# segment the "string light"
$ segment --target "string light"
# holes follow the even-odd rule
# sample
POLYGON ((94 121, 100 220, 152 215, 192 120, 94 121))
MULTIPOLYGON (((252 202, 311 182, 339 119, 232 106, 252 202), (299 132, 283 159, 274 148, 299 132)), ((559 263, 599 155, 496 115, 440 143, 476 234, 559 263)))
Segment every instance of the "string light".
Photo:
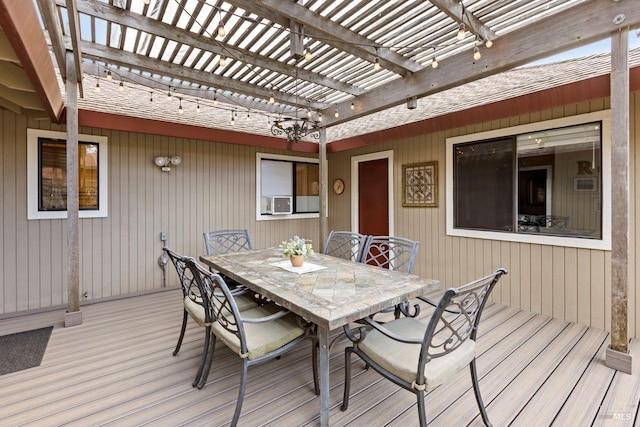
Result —
POLYGON ((464 39, 466 35, 466 30, 465 25, 463 22, 461 25, 460 23, 459 29, 457 35, 457 39, 460 41, 464 40, 464 39))
POLYGON ((171 91, 171 87, 169 87, 167 94, 167 99, 171 99, 172 97, 171 91))
POLYGON ((226 65, 226 56, 221 56, 219 62, 219 66, 221 67, 225 67, 226 65))
POLYGON ((336 118, 340 117, 339 116, 339 113, 337 108, 337 104, 335 109, 334 116, 336 118))
POLYGON ((381 68, 381 66, 378 55, 378 49, 379 48, 375 47, 376 57, 374 63, 374 69, 375 71, 379 71, 381 68))
POLYGON ((310 49, 308 46, 305 51, 305 53, 304 57, 306 62, 310 62, 312 58, 312 54, 310 49))
POLYGON ((124 92, 124 85, 122 81, 119 84, 118 91, 120 92, 124 92))
POLYGON ((150 102, 153 102, 153 91, 150 91, 150 102))
POLYGON ((479 49, 476 45, 474 48, 474 50, 473 57, 475 61, 479 61, 477 60, 481 59, 481 54, 479 49))
POLYGON ((217 33, 218 37, 223 38, 226 36, 226 31, 224 25, 222 21, 221 20, 217 28, 217 33))
POLYGON ((200 102, 196 101, 197 104, 196 109, 196 113, 198 113, 198 115, 201 111, 199 104, 199 103, 200 102))
POLYGON ((272 105, 275 103, 275 98, 273 93, 271 93, 270 96, 269 100, 269 104, 272 105))
POLYGON ((100 92, 100 86, 99 81, 97 78, 96 81, 95 92, 98 93, 100 92))
POLYGON ((178 114, 181 115, 184 113, 182 105, 182 100, 180 97, 179 99, 180 104, 179 102, 178 114))
POLYGON ((150 1, 151 0, 142 0, 145 5, 149 5, 150 1))
POLYGON ((235 119, 234 112, 232 112, 230 122, 231 125, 235 125, 235 119))
POLYGON ((311 112, 313 111, 309 110, 307 112, 307 117, 310 118, 311 118, 313 113, 311 112))
POLYGON ((485 41, 485 45, 487 48, 491 48, 493 46, 493 42, 491 40, 487 40, 485 41))
POLYGON ((433 69, 437 69, 439 65, 437 60, 435 54, 436 47, 435 46, 433 47, 434 51, 432 58, 432 61, 431 65, 433 69))
POLYGON ((106 75, 106 79, 110 81, 112 80, 112 75, 110 70, 108 70, 106 75))
POLYGON ((318 117, 318 121, 321 122, 322 122, 323 118, 322 114, 323 113, 319 112, 318 117))
POLYGON ((215 106, 216 104, 216 107, 218 103, 217 96, 217 90, 214 91, 214 96, 213 101, 215 106))
POLYGON ((351 111, 352 110, 355 110, 355 106, 353 101, 350 106, 351 111))

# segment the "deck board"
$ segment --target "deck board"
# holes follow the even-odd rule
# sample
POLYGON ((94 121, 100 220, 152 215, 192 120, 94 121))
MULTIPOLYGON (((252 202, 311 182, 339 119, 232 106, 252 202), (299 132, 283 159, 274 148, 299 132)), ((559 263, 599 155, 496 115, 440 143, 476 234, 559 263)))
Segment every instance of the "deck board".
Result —
MULTIPOLYGON (((217 343, 213 367, 206 386, 201 391, 191 387, 202 352, 204 329, 189 321, 181 351, 172 357, 182 318, 180 290, 173 290, 83 307, 83 324, 72 328, 54 327, 42 366, 0 376, 0 425, 138 426, 149 425, 228 426, 234 410, 239 383, 240 360, 222 345, 217 343)), ((608 344, 608 333, 497 304, 487 306, 480 326, 477 350, 481 390, 494 425, 566 425, 631 426, 637 416, 640 399, 640 378, 614 372, 604 365, 604 352, 608 344)), ((240 426, 318 426, 319 402, 313 391, 309 345, 308 341, 281 358, 250 368, 240 426)), ((348 343, 343 339, 337 341, 331 352, 330 420, 333 426, 358 425, 379 426, 416 425, 415 395, 397 387, 371 370, 365 370, 362 361, 353 358, 350 406, 346 412, 340 412, 344 379, 344 348, 348 343)), ((427 416, 431 426, 481 425, 467 370, 463 370, 450 382, 429 393, 426 398, 427 416)), ((34 320, 27 317, 0 320, 0 333, 22 330, 53 317, 40 314, 34 320)), ((640 341, 632 341, 631 352, 640 354, 640 341)), ((425 320, 429 313, 426 307, 419 317, 425 320)))

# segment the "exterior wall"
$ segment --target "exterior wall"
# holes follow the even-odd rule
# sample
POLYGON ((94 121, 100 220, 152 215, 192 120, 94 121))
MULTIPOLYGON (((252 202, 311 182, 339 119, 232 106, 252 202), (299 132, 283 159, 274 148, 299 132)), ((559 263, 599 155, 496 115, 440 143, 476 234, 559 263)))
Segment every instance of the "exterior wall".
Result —
MULTIPOLYGON (((501 267, 507 268, 509 272, 501 281, 493 296, 493 300, 515 307, 594 327, 610 330, 611 252, 605 251, 446 236, 445 192, 452 190, 445 187, 445 138, 592 112, 610 108, 606 98, 479 124, 451 129, 336 153, 329 153, 329 182, 341 177, 345 182, 346 190, 342 195, 329 194, 329 229, 350 230, 351 188, 350 164, 352 156, 387 150, 394 150, 395 235, 419 240, 421 244, 415 270, 416 274, 441 280, 444 287, 457 286, 501 267), (439 204, 437 208, 402 208, 402 164, 438 160, 438 184, 439 204)), ((635 271, 640 262, 639 240, 635 234, 640 218, 634 213, 640 211, 640 198, 636 197, 636 184, 640 178, 635 172, 640 158, 638 152, 640 121, 640 92, 631 93, 631 159, 630 163, 631 183, 631 198, 630 217, 634 219, 631 225, 629 283, 629 336, 640 337, 640 316, 635 315, 640 303, 640 294, 635 271)))
MULTIPOLYGON (((147 291, 163 287, 163 275, 157 261, 162 253, 161 230, 168 233, 168 246, 176 251, 196 258, 205 252, 202 232, 228 228, 248 228, 254 248, 276 246, 283 240, 297 233, 318 242, 319 225, 317 219, 255 221, 256 152, 287 154, 285 151, 207 142, 91 128, 80 128, 80 134, 95 134, 108 136, 109 146, 109 213, 107 218, 80 219, 80 300, 89 300, 147 291), (157 155, 175 155, 182 156, 182 164, 168 172, 162 172, 152 161, 157 155)), ((34 310, 66 304, 66 220, 27 220, 26 149, 27 128, 65 131, 65 127, 29 119, 1 109, 0 114, 0 189, 0 316, 27 310, 34 310)), ((167 286, 178 286, 175 268, 168 264, 167 286)))

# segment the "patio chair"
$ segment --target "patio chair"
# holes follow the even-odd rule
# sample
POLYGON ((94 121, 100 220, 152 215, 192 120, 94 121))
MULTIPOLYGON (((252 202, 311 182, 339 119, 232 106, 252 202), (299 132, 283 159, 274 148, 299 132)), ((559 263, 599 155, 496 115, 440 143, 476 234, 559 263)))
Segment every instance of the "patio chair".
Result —
MULTIPOLYGON (((413 273, 414 266, 420 243, 406 238, 390 236, 369 236, 366 241, 360 261, 364 263, 384 268, 401 271, 409 274, 413 273)), ((389 312, 393 310, 397 319, 402 314, 409 315, 409 303, 403 303, 392 309, 383 310, 382 312, 389 312)), ((417 316, 419 310, 417 309, 411 316, 417 316)))
POLYGON ((389 380, 416 395, 420 427, 427 426, 425 410, 425 391, 431 391, 449 380, 462 369, 469 365, 472 383, 478 407, 485 425, 491 426, 479 389, 476 364, 476 343, 478 327, 483 309, 490 294, 502 275, 508 272, 504 269, 498 269, 492 274, 457 288, 451 288, 445 291, 427 324, 413 317, 403 317, 389 322, 383 325, 369 318, 364 319, 370 330, 363 326, 359 327, 356 333, 347 325, 345 329, 346 336, 354 343, 345 349, 345 384, 342 411, 347 411, 349 401, 351 370, 351 355, 355 353, 369 366, 389 380))
POLYGON ((331 231, 328 237, 324 250, 324 254, 358 262, 362 254, 368 236, 359 233, 347 231, 331 231))
POLYGON ((234 252, 238 252, 252 249, 252 246, 248 231, 247 229, 231 229, 227 230, 221 230, 203 233, 205 244, 205 248, 207 255, 218 254, 224 254, 234 252))
MULTIPOLYGON (((180 335, 176 346, 173 355, 176 356, 180 350, 186 329, 188 317, 190 317, 200 326, 205 328, 205 339, 202 356, 198 369, 196 377, 191 385, 201 387, 205 384, 200 385, 207 355, 209 352, 212 319, 210 314, 211 310, 208 307, 210 299, 202 297, 202 291, 190 270, 186 269, 186 258, 166 247, 162 248, 171 260, 176 269, 181 285, 183 296, 183 317, 180 335)), ((253 298, 248 295, 239 294, 243 291, 238 291, 237 300, 241 311, 258 306, 253 298)))
MULTIPOLYGON (((237 402, 231 425, 236 427, 241 411, 246 385, 248 367, 273 359, 283 354, 306 339, 313 341, 311 345, 315 394, 320 394, 317 379, 317 339, 313 325, 304 323, 302 319, 289 311, 273 304, 260 306, 241 312, 238 307, 235 297, 219 274, 212 273, 198 264, 194 259, 190 258, 187 262, 187 268, 210 297, 213 322, 212 327, 212 341, 208 358, 209 364, 214 353, 216 338, 221 341, 243 361, 237 402)), ((206 381, 208 371, 205 367, 202 381, 206 381)))

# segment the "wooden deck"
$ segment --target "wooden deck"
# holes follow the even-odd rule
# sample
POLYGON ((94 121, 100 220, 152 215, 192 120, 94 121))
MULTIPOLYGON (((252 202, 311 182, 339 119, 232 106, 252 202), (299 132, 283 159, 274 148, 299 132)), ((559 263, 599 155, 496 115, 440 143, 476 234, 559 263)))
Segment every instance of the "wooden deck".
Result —
MULTIPOLYGON (((213 369, 206 387, 199 391, 191 387, 202 348, 204 331, 190 321, 181 352, 173 358, 172 354, 179 332, 182 312, 179 289, 83 307, 84 324, 71 328, 55 327, 41 367, 0 376, 0 426, 184 425, 205 426, 228 425, 234 409, 239 379, 240 361, 222 346, 218 347, 213 369)), ((608 333, 493 304, 486 309, 480 329, 478 366, 481 377, 480 383, 490 418, 495 426, 606 426, 631 426, 639 422, 640 380, 638 375, 624 375, 604 366, 604 352, 609 342, 608 333)), ((319 401, 313 393, 308 343, 281 358, 250 369, 245 402, 239 424, 245 426, 318 426, 319 401)), ((357 426, 416 425, 417 419, 413 394, 403 391, 356 361, 349 411, 340 412, 344 369, 343 341, 332 350, 331 368, 331 424, 357 426)), ((431 426, 481 425, 466 369, 455 381, 440 387, 427 396, 427 416, 431 426)), ((0 335, 51 323, 52 315, 44 314, 0 321, 0 335)), ((637 359, 640 355, 640 343, 632 340, 631 349, 637 359)))

